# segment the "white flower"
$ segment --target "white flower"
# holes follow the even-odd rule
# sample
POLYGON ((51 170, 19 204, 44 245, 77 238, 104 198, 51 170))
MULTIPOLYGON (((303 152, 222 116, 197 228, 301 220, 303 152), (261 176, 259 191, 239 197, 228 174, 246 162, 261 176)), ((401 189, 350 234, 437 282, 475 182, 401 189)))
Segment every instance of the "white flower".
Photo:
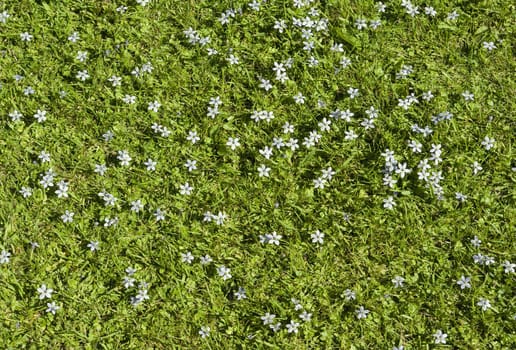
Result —
POLYGON ((10 16, 8 12, 6 11, 4 11, 0 13, 0 23, 6 24, 7 20, 10 16))
POLYGON ((476 305, 481 307, 482 310, 485 311, 492 307, 489 300, 484 298, 480 298, 476 305))
POLYGON ((68 223, 73 222, 73 219, 74 213, 69 211, 70 210, 66 210, 64 214, 61 217, 61 218, 64 223, 68 223))
POLYGON ((10 259, 11 253, 5 250, 2 250, 0 253, 0 264, 2 264, 9 263, 10 259))
POLYGON ((180 186, 180 194, 185 195, 190 195, 193 189, 193 187, 188 184, 190 183, 186 182, 185 184, 181 185, 180 186))
POLYGON ((209 326, 202 326, 200 330, 199 331, 199 335, 203 338, 209 337, 211 329, 209 326))
POLYGON ((52 303, 47 303, 47 307, 46 312, 49 313, 55 314, 57 310, 59 310, 61 307, 55 304, 57 303, 54 302, 50 302, 52 303))
POLYGON ((495 146, 495 139, 493 138, 488 137, 490 136, 485 136, 484 140, 481 143, 482 147, 483 145, 486 150, 489 150, 495 146))
POLYGON ((187 160, 187 161, 184 165, 188 170, 190 172, 197 169, 196 163, 198 162, 195 160, 187 160))
POLYGON ((347 302, 348 301, 355 300, 356 298, 356 293, 349 289, 347 289, 344 291, 344 295, 347 302))
POLYGON ((393 283, 395 288, 399 288, 403 287, 403 284, 405 280, 403 277, 399 276, 395 276, 392 280, 392 284, 393 283))
POLYGON ((138 213, 139 212, 143 209, 144 205, 142 203, 140 199, 136 200, 131 202, 131 211, 138 213))
POLYGON ((471 278, 469 277, 465 277, 463 274, 460 279, 456 282, 460 287, 461 289, 470 288, 471 288, 471 283, 470 285, 471 278))
POLYGON ((303 321, 308 322, 311 320, 312 314, 313 313, 308 313, 307 311, 303 311, 299 316, 303 321))
POLYGON ((120 165, 123 166, 127 166, 131 163, 130 162, 132 159, 128 153, 127 150, 120 150, 122 151, 118 151, 117 159, 120 161, 120 165))
POLYGON ((39 294, 39 299, 50 298, 52 297, 52 293, 55 291, 51 288, 47 288, 45 284, 42 284, 37 290, 37 291, 39 294))
POLYGON ((474 236, 474 238, 470 241, 474 247, 479 247, 482 241, 476 236, 474 236))
POLYGON ((154 100, 156 101, 150 102, 148 104, 148 109, 149 111, 158 112, 158 111, 161 106, 161 105, 158 101, 154 100))
POLYGON ((395 204, 393 196, 389 196, 388 198, 383 200, 383 207, 387 209, 393 209, 394 206, 396 206, 396 202, 395 204))
POLYGON ((165 211, 159 208, 157 208, 155 212, 153 213, 154 217, 155 215, 156 221, 161 221, 165 220, 165 211))
POLYGON ((19 192, 25 198, 27 198, 31 196, 32 194, 32 188, 23 186, 19 192))
POLYGON ((21 39, 22 41, 26 41, 28 42, 32 40, 33 39, 33 35, 32 35, 27 32, 24 32, 20 34, 21 39))
POLYGON ((149 158, 144 164, 146 167, 147 171, 155 171, 157 163, 157 162, 149 158))
POLYGON ((272 324, 273 323, 276 316, 275 314, 271 314, 267 312, 264 316, 261 317, 261 321, 262 320, 264 325, 272 324))
POLYGON ((439 329, 439 330, 435 331, 437 332, 433 334, 433 336, 435 339, 435 344, 446 344, 446 339, 448 335, 447 334, 442 332, 443 331, 439 329))
POLYGON ((355 309, 356 317, 359 319, 365 319, 370 312, 370 311, 366 309, 362 306, 360 306, 356 311, 355 309))
POLYGON ((314 188, 319 189, 317 188, 324 189, 325 186, 327 182, 327 180, 321 177, 318 178, 313 180, 314 184, 314 188))
POLYGON ((431 16, 431 17, 435 17, 437 13, 435 9, 433 7, 429 6, 425 7, 424 10, 425 14, 431 16))
POLYGON ((231 270, 223 265, 222 265, 218 267, 217 270, 218 275, 223 278, 224 281, 228 279, 232 278, 230 271, 231 270))
POLYGON ((80 38, 78 32, 73 32, 68 38, 68 40, 74 43, 78 41, 79 39, 80 41, 80 38))
POLYGON ((200 263, 203 265, 206 265, 212 262, 213 260, 210 256, 206 254, 206 255, 201 257, 200 259, 200 263))
POLYGON ((107 80, 110 82, 111 82, 113 87, 116 87, 121 85, 122 78, 114 75, 107 80))
POLYGON ((286 325, 288 333, 298 333, 298 328, 300 324, 299 323, 294 321, 295 320, 291 320, 289 324, 286 325))
POLYGON ((495 46, 494 42, 483 42, 483 47, 489 51, 493 51, 492 50, 496 49, 496 44, 495 46))
POLYGON ((87 54, 89 54, 85 51, 78 51, 77 54, 76 59, 80 61, 81 62, 85 62, 87 58, 87 54))
POLYGON ((94 172, 100 174, 102 176, 104 175, 107 170, 107 166, 104 164, 97 164, 96 163, 94 172))
POLYGON ((323 244, 324 240, 324 236, 326 235, 318 230, 317 230, 312 234, 311 235, 312 243, 323 244))
POLYGON ((189 251, 185 253, 181 253, 181 260, 182 262, 186 262, 187 264, 191 264, 194 259, 194 257, 190 251, 189 251))
POLYGON ((41 123, 47 119, 46 116, 47 111, 38 109, 36 113, 35 115, 34 113, 34 118, 40 123, 41 123))
POLYGON ((272 168, 267 167, 266 165, 262 164, 258 169, 259 177, 269 177, 269 173, 271 169, 272 168))
POLYGON ((350 99, 353 99, 359 95, 359 91, 358 88, 354 88, 350 87, 347 91, 349 95, 350 99))
POLYGON ((231 150, 235 150, 236 148, 240 146, 239 139, 240 138, 235 138, 229 137, 227 143, 225 144, 231 148, 231 150))
POLYGON ((199 138, 198 135, 196 131, 189 131, 189 133, 186 139, 192 143, 193 144, 200 140, 200 136, 199 138))
POLYGON ((231 53, 227 59, 226 59, 229 63, 231 65, 235 65, 239 63, 239 58, 236 56, 232 54, 231 53))
POLYGON ((455 10, 452 12, 447 14, 447 20, 452 20, 452 21, 458 18, 459 16, 459 15, 455 10))
POLYGON ((87 70, 81 70, 83 71, 78 71, 76 78, 82 81, 84 81, 90 78, 89 74, 88 74, 87 70))
POLYGON ((305 100, 305 98, 301 92, 297 93, 299 94, 294 95, 294 101, 298 104, 304 104, 305 100))
POLYGON ((137 3, 142 6, 146 6, 150 1, 151 0, 136 0, 137 3))
POLYGON ((88 243, 87 246, 92 252, 98 250, 99 246, 99 242, 97 241, 92 241, 88 243))

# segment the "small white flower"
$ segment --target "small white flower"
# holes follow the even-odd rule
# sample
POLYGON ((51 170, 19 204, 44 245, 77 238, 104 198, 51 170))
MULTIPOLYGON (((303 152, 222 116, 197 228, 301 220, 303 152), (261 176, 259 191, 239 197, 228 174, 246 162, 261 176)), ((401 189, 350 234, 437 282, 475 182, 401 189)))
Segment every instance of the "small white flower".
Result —
POLYGON ((78 32, 73 32, 68 38, 68 40, 74 43, 78 41, 79 39, 80 41, 80 38, 78 32))
POLYGON ((261 321, 262 320, 264 325, 268 325, 273 323, 276 316, 275 314, 271 314, 267 312, 264 316, 261 317, 261 321))
POLYGON ((240 146, 239 139, 240 138, 235 138, 229 137, 227 143, 225 144, 231 148, 231 150, 235 150, 236 148, 240 146))
POLYGON ((199 335, 203 338, 209 337, 211 329, 209 326, 202 326, 200 330, 199 331, 199 335))
POLYGON ((149 111, 158 112, 158 111, 161 106, 161 105, 158 101, 154 100, 156 101, 150 102, 148 104, 148 109, 149 111))
POLYGON ((387 209, 393 209, 394 206, 396 206, 396 202, 395 204, 393 196, 389 196, 389 197, 383 200, 383 207, 387 209))
POLYGON ((114 75, 107 80, 110 82, 111 82, 113 87, 116 87, 121 85, 122 78, 114 75))
POLYGON ((295 320, 291 320, 289 324, 286 325, 288 333, 298 333, 298 328, 300 324, 299 323, 294 321, 295 320))
POLYGON ((483 42, 483 46, 485 50, 486 48, 488 51, 492 51, 492 50, 496 49, 496 44, 495 46, 494 42, 483 42))
POLYGON ((480 306, 483 311, 487 311, 490 307, 491 309, 491 304, 489 300, 484 298, 480 298, 478 302, 477 301, 477 306, 480 306))
POLYGON ((185 253, 181 253, 181 261, 187 263, 187 264, 191 264, 194 259, 194 257, 190 251, 189 251, 185 253))
POLYGON ((90 76, 87 71, 88 70, 81 70, 83 71, 78 71, 76 78, 82 81, 84 81, 90 78, 90 76))
POLYGON ((365 319, 368 315, 370 312, 370 311, 366 309, 362 306, 360 306, 356 311, 355 309, 356 317, 359 319, 365 319))
POLYGON ((399 288, 403 287, 403 284, 405 280, 403 277, 399 276, 395 276, 392 280, 392 284, 393 283, 395 288, 399 288))
POLYGON ((149 158, 144 164, 146 166, 146 170, 149 171, 155 171, 156 169, 157 162, 149 158))
POLYGON ((484 140, 481 143, 482 147, 483 145, 485 149, 488 150, 492 149, 495 145, 495 139, 493 138, 488 137, 490 136, 485 136, 484 140))
POLYGON ((22 41, 26 41, 28 42, 32 40, 33 39, 33 35, 32 35, 27 32, 24 32, 20 34, 20 37, 22 41))
POLYGON ((97 241, 92 241, 88 243, 87 246, 92 252, 98 250, 99 248, 99 242, 97 241))
POLYGON ((262 164, 258 169, 259 177, 269 177, 269 173, 271 169, 272 168, 267 167, 266 165, 262 164))
POLYGON ((2 250, 0 253, 0 264, 2 264, 9 263, 10 259, 11 253, 5 250, 2 250))
POLYGON ((37 291, 39 294, 39 299, 50 298, 52 297, 52 293, 55 291, 51 288, 46 288, 48 287, 44 284, 42 284, 37 290, 37 291))
POLYGON ((120 150, 122 151, 118 151, 117 159, 120 161, 120 165, 123 166, 129 166, 130 162, 132 159, 129 154, 127 150, 120 150))
POLYGON ((46 311, 47 313, 51 313, 55 315, 56 311, 58 311, 61 307, 55 304, 57 303, 53 302, 50 302, 52 303, 47 303, 47 307, 46 311))
POLYGON ((470 285, 471 278, 469 277, 465 277, 463 274, 460 279, 456 282, 460 287, 461 289, 470 288, 471 288, 471 283, 470 285))
POLYGON ((65 223, 69 223, 73 222, 73 219, 74 213, 69 211, 70 210, 66 210, 64 214, 61 217, 62 221, 65 223))
POLYGON ((180 194, 185 195, 190 195, 193 189, 193 187, 188 184, 190 183, 186 182, 185 184, 181 185, 180 186, 180 194))
POLYGON ((446 339, 448 335, 447 334, 442 332, 442 330, 437 330, 436 333, 433 334, 435 344, 446 344, 446 339))
POLYGON ((228 279, 232 278, 232 276, 230 272, 231 270, 224 265, 222 265, 217 268, 217 272, 219 276, 223 278, 224 281, 228 279))
POLYGON ((312 234, 311 235, 312 243, 321 244, 323 244, 324 240, 324 236, 326 235, 318 230, 317 230, 312 234))
POLYGON ((36 113, 35 115, 34 113, 34 118, 40 123, 45 122, 47 118, 46 117, 46 113, 48 113, 44 110, 40 110, 38 109, 36 113))

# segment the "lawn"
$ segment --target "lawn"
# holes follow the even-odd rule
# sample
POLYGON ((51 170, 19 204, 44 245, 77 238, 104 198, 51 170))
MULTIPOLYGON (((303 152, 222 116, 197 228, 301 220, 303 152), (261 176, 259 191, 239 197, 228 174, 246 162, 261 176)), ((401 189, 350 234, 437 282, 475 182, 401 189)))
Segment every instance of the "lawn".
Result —
POLYGON ((510 0, 392 1, 354 0, 116 0, 3 0, 0 9, 0 349, 470 349, 516 349, 516 99, 515 61, 516 7, 510 0))

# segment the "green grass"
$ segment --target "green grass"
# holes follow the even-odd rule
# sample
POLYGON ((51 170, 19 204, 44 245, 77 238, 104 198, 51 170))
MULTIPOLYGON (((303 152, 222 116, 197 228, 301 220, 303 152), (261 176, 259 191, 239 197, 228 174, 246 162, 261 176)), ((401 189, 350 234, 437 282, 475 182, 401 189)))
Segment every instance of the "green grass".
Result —
POLYGON ((328 30, 314 31, 315 47, 311 53, 305 51, 300 28, 292 26, 292 18, 305 19, 311 6, 296 9, 290 1, 267 0, 257 13, 244 1, 202 1, 152 0, 144 8, 133 1, 4 1, 0 5, 10 16, 0 27, 0 249, 12 253, 8 262, 0 265, 0 348, 5 349, 391 349, 402 344, 407 349, 514 349, 516 345, 515 272, 504 272, 503 261, 516 262, 515 117, 514 5, 509 0, 414 2, 420 13, 412 18, 397 1, 385 1, 386 11, 378 14, 374 1, 315 1, 311 4, 328 23, 328 30), (431 144, 442 144, 442 162, 430 169, 442 171, 443 200, 417 176, 419 161, 430 156, 431 144), (383 184, 384 151, 388 148, 413 170, 392 189, 383 184), (269 160, 258 152, 279 136, 287 141, 290 136, 298 139, 299 149, 276 149, 269 160), (333 122, 315 146, 306 148, 302 140, 325 118, 333 122), (273 63, 294 59, 285 85, 274 79, 273 63), (212 40, 206 46, 189 43, 183 32, 190 27, 212 40), (323 189, 315 189, 313 180, 330 166, 336 173, 323 189), (147 282, 149 299, 136 306, 130 305, 141 281, 147 282), (371 130, 360 125, 371 105, 380 112, 371 130), (275 112, 272 121, 255 123, 250 117, 255 109, 275 112), (220 114, 213 119, 206 115, 209 99, 220 95, 220 114), (382 20, 380 27, 357 30, 355 22, 358 18, 382 20), (268 312, 275 315, 282 328, 276 333, 260 320, 268 312), (206 211, 228 215, 223 225, 202 221, 206 211), (55 170, 54 187, 45 190, 39 182, 47 169, 55 170), (243 8, 226 26, 217 20, 226 9, 243 8), (59 180, 69 181, 69 198, 58 198, 55 192, 59 180), (260 236, 276 231, 281 237, 279 245, 260 243, 260 236), (136 267, 134 287, 124 288, 125 268, 136 267), (351 122, 328 117, 336 109, 353 111, 351 122), (412 92, 420 100, 406 111, 397 105, 412 92), (106 206, 98 194, 104 190, 118 198, 114 207, 106 206), (302 321, 291 299, 296 298, 313 319, 302 321), (137 79, 131 72, 149 61, 154 69, 137 79), (474 263, 473 255, 480 253, 496 260, 489 266, 474 263), (130 166, 121 166, 116 153, 126 149, 132 158, 130 166), (434 129, 428 138, 411 130, 414 123, 434 129), (38 299, 41 283, 55 290, 50 299, 38 299), (434 126, 430 117, 448 111, 454 116, 434 126), (448 334, 445 345, 435 345, 433 335, 439 329, 448 334), (323 245, 312 244, 310 235, 318 229, 325 234, 323 245), (164 138, 152 130, 153 122, 167 127, 171 134, 164 138), (395 77, 405 64, 413 66, 413 73, 403 80, 395 77), (471 277, 471 288, 463 290, 455 283, 462 275, 471 277), (232 278, 223 280, 216 271, 221 264, 231 269, 232 278), (412 139, 422 143, 422 153, 412 153, 406 142, 412 139), (40 124, 32 117, 38 109, 47 110, 47 120, 40 124), (131 212, 131 202, 140 198, 145 207, 140 213, 131 212), (360 305, 371 311, 366 319, 357 319, 355 311, 360 305), (495 139, 495 147, 487 151, 481 143, 486 135, 495 139), (226 144, 229 137, 239 137, 241 146, 233 151, 226 144), (274 22, 283 18, 288 26, 282 34, 273 28, 274 22), (397 206, 390 210, 383 207, 383 199, 393 195, 397 206), (260 177, 257 170, 262 163, 271 168, 270 177, 260 177), (201 140, 194 145, 186 139, 190 130, 196 130, 201 140), (335 72, 343 55, 351 59, 351 66, 335 72), (180 194, 180 185, 187 182, 194 188, 190 196, 180 194), (275 85, 269 92, 259 87, 261 76, 275 85), (299 323, 298 333, 288 333, 286 326, 292 319, 299 323), (241 63, 232 66, 226 59, 231 48, 241 63), (166 220, 157 222, 153 214, 158 207, 166 212, 166 220), (181 254, 190 251, 195 258, 191 265, 181 261, 181 254), (107 79, 114 75, 122 77, 122 86, 113 87, 107 79), (188 159, 197 160, 197 169, 189 173, 184 165, 188 159), (104 177, 94 172, 96 163, 109 166, 104 177), (147 104, 156 100, 162 104, 157 113, 148 111, 147 104), (75 213, 71 224, 60 219, 66 209, 75 213), (397 275, 405 278, 404 286, 396 289, 391 280, 397 275), (157 162, 156 171, 147 171, 144 162, 150 158, 157 162), (285 121, 295 126, 293 135, 282 134, 285 121), (54 315, 46 311, 48 301, 61 306, 54 315), (247 298, 238 301, 233 292, 245 287, 247 298), (423 13, 427 4, 438 12, 433 19, 423 13), (295 104, 293 97, 300 92, 306 97, 305 104, 295 104), (118 225, 104 227, 104 218, 118 218, 118 225), (484 311, 477 304, 484 297, 493 307, 484 311), (88 51, 86 63, 77 61, 77 51, 88 51), (351 100, 346 90, 359 87, 360 95, 351 100), (129 105, 121 100, 127 94, 136 96, 136 103, 129 105), (20 192, 23 186, 33 188, 32 196, 24 198, 20 192), (75 75, 85 69, 91 78, 81 82, 75 75), (360 137, 345 141, 345 132, 353 129, 360 137), (12 121, 9 114, 16 110, 23 114, 21 121, 12 121), (20 34, 27 31, 34 36, 30 42, 21 41, 20 34), (37 158, 43 150, 52 158, 45 164, 37 158), (475 176, 471 170, 474 160, 484 168, 475 176), (427 103, 421 95, 430 89, 435 97, 427 103), (102 135, 110 129, 116 136, 107 143, 102 135), (341 43, 345 52, 331 52, 331 45, 341 43), (306 63, 312 54, 320 63, 313 68, 306 63), (212 264, 199 264, 205 253, 213 258, 212 264), (203 325, 212 328, 205 339, 199 333, 203 325), (98 240, 100 249, 91 252, 87 244, 98 240), (355 291, 356 300, 346 300, 346 289, 355 291), (74 43, 67 39, 75 30, 81 38, 74 43), (465 101, 462 92, 474 93, 474 101, 465 101), (456 191, 468 196, 462 204, 455 197, 456 191), (497 48, 489 52, 482 43, 493 42, 497 48), (470 242, 476 235, 482 242, 478 249, 470 242), (455 9, 460 16, 455 20, 445 19, 455 9), (30 96, 22 92, 28 85, 36 91, 30 96), (207 47, 218 50, 218 55, 208 56, 207 47), (125 13, 115 11, 121 4, 128 7, 125 13))

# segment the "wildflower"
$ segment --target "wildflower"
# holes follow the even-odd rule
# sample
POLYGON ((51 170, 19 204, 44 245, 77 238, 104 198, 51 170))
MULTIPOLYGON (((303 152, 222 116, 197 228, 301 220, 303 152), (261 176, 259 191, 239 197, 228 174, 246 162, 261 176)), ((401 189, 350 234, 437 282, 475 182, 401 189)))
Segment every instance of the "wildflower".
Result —
POLYGON ((269 91, 273 87, 269 80, 265 79, 261 78, 263 79, 260 79, 260 83, 259 87, 265 89, 263 90, 269 91))
POLYGON ((447 14, 447 18, 445 19, 453 21, 457 19, 459 16, 459 15, 456 11, 456 10, 453 11, 447 14))
POLYGON ((298 104, 304 104, 305 100, 305 98, 302 93, 299 93, 297 94, 293 97, 295 102, 298 104))
POLYGON ((27 32, 24 32, 20 34, 20 37, 22 41, 26 41, 28 42, 32 40, 33 39, 33 35, 32 35, 27 32))
POLYGON ((344 296, 346 301, 356 300, 356 293, 349 289, 346 289, 344 292, 344 296))
POLYGON ((218 267, 217 270, 218 275, 223 278, 224 281, 228 279, 232 278, 232 276, 230 272, 230 269, 223 265, 222 265, 218 267))
POLYGON ((465 101, 473 101, 474 99, 474 95, 470 92, 468 90, 464 91, 461 95, 464 97, 465 101))
POLYGON ((456 282, 460 287, 461 289, 470 288, 471 288, 471 283, 470 285, 471 277, 465 277, 463 274, 460 279, 456 282))
POLYGON ((107 170, 107 166, 104 164, 97 164, 96 163, 94 172, 100 174, 102 176, 104 175, 107 170))
POLYGON ((157 162, 149 158, 144 164, 146 167, 147 171, 155 171, 157 163, 157 162))
POLYGON ((405 280, 403 277, 399 276, 395 276, 392 281, 392 284, 393 282, 395 288, 399 288, 403 287, 403 284, 405 280))
POLYGON ((312 313, 308 313, 307 311, 303 311, 299 316, 304 322, 307 322, 311 321, 312 313))
POLYGON ((474 236, 474 238, 470 241, 474 247, 479 247, 482 241, 476 236, 474 236))
POLYGON ((386 9, 386 5, 381 2, 378 2, 376 5, 377 9, 379 13, 384 13, 386 9))
POLYGON ((6 24, 7 20, 10 16, 10 14, 6 11, 4 11, 0 13, 0 23, 6 24))
POLYGON ((155 212, 153 214, 155 217, 157 222, 166 220, 165 219, 165 211, 164 211, 158 207, 155 212))
POLYGON ((245 289, 243 287, 239 287, 238 290, 239 291, 234 292, 234 296, 240 301, 240 300, 245 299, 247 298, 245 289))
POLYGON ((473 174, 476 175, 479 171, 483 170, 482 166, 476 161, 474 161, 472 166, 473 170, 473 174))
POLYGON ((276 316, 275 314, 271 314, 267 312, 264 316, 261 317, 261 321, 262 320, 264 325, 272 324, 273 323, 276 316))
POLYGON ((279 20, 281 21, 275 21, 274 27, 273 28, 277 30, 278 30, 279 33, 283 33, 286 28, 286 24, 284 20, 279 20))
POLYGON ((158 111, 161 106, 161 105, 158 101, 154 100, 156 101, 150 102, 148 104, 148 109, 149 111, 158 112, 158 111))
POLYGON ((356 311, 355 309, 356 317, 359 319, 365 319, 370 312, 370 311, 366 309, 362 306, 360 306, 356 311))
POLYGON ((273 150, 271 147, 265 146, 264 148, 259 150, 259 153, 267 159, 271 159, 270 158, 272 154, 273 150))
POLYGON ((485 136, 484 140, 481 143, 482 147, 483 145, 486 150, 489 150, 493 148, 495 144, 495 139, 493 138, 488 137, 490 136, 485 136))
POLYGON ((232 54, 231 53, 227 59, 226 59, 229 63, 231 65, 235 65, 239 63, 239 58, 236 56, 232 54))
POLYGON ((182 262, 186 262, 187 264, 191 264, 194 259, 194 257, 191 253, 190 251, 189 251, 185 253, 181 253, 181 260, 182 262))
POLYGON ((295 320, 291 320, 289 324, 286 325, 288 333, 298 333, 298 328, 300 324, 299 323, 294 321, 295 320))
POLYGON ((333 176, 336 172, 330 167, 326 168, 328 169, 323 169, 322 172, 322 178, 329 180, 331 180, 333 176))
POLYGON ((202 265, 206 265, 212 262, 213 260, 209 255, 205 255, 200 258, 200 262, 202 265))
POLYGON ((209 337, 211 329, 209 326, 202 326, 200 330, 199 331, 199 335, 203 338, 209 337))
POLYGON ((422 96, 423 100, 427 101, 427 102, 434 98, 434 97, 431 91, 426 91, 428 92, 424 92, 422 96))
POLYGON ((0 264, 2 264, 9 263, 10 259, 11 253, 5 250, 2 250, 0 253, 0 264))
POLYGON ((377 19, 373 20, 371 20, 370 23, 370 27, 374 30, 378 28, 381 24, 381 20, 377 19))
POLYGON ((272 168, 267 167, 266 165, 262 164, 258 169, 259 177, 269 177, 269 173, 271 169, 272 168))
POLYGON ((424 10, 425 14, 431 16, 431 17, 435 17, 437 13, 435 9, 433 7, 429 6, 425 7, 424 10))
POLYGON ((20 121, 23 117, 23 116, 18 110, 14 110, 14 111, 9 113, 9 116, 13 122, 20 121))
POLYGON ((35 115, 34 113, 34 118, 39 122, 37 123, 41 123, 45 121, 46 121, 46 113, 48 113, 44 110, 42 110, 38 109, 36 113, 35 115))
POLYGON ((192 143, 193 144, 200 140, 200 136, 199 138, 198 135, 196 131, 189 131, 189 133, 186 139, 192 143))
POLYGON ((443 331, 439 329, 439 330, 435 331, 437 332, 433 334, 435 344, 446 344, 446 339, 448 335, 447 334, 442 332, 443 331))
POLYGON ((422 151, 422 144, 414 140, 410 140, 408 143, 408 145, 412 152, 417 153, 421 153, 422 151))
POLYGON ((274 244, 278 246, 279 246, 280 242, 280 240, 282 237, 283 236, 276 233, 278 232, 274 231, 270 234, 266 235, 267 241, 270 244, 274 244))
POLYGON ((314 186, 317 190, 319 188, 323 190, 327 182, 327 180, 321 177, 318 178, 313 180, 314 184, 314 186))
POLYGON ((87 246, 92 252, 98 250, 99 246, 99 242, 97 241, 90 241, 87 245, 87 246))
POLYGON ((325 234, 323 233, 318 230, 317 230, 312 234, 311 235, 312 243, 323 244, 324 240, 323 241, 325 234))
POLYGON ((66 210, 64 214, 61 217, 62 221, 65 223, 69 223, 73 221, 73 219, 74 213, 69 211, 70 210, 66 210))
POLYGON ((516 264, 510 262, 506 260, 500 265, 502 265, 504 269, 504 273, 508 274, 511 273, 515 273, 516 264))
POLYGON ((240 138, 235 138, 229 137, 227 143, 225 144, 231 148, 231 150, 235 150, 236 148, 240 146, 239 139, 240 138))
POLYGON ((122 151, 118 151, 117 159, 120 161, 120 165, 123 166, 127 166, 131 163, 130 162, 132 159, 128 153, 127 150, 120 150, 122 151))
POLYGON ((476 305, 481 307, 482 311, 487 311, 490 307, 491 309, 491 304, 489 300, 484 298, 480 298, 476 305))
POLYGON ((367 28, 367 21, 364 19, 358 19, 355 21, 355 25, 358 30, 360 30, 364 28, 367 28))
POLYGON ((102 135, 102 138, 103 136, 105 142, 107 142, 111 141, 114 137, 113 131, 109 130, 107 132, 102 135))
POLYGON ((226 214, 219 211, 217 215, 213 216, 213 220, 214 219, 216 224, 219 225, 223 225, 224 221, 227 217, 227 215, 226 214))
POLYGON ((383 207, 387 209, 393 209, 394 205, 395 207, 396 205, 392 196, 387 197, 389 198, 383 200, 383 207))
POLYGON ((84 81, 90 78, 90 76, 87 71, 88 70, 81 70, 83 71, 78 71, 76 78, 82 81, 84 81))
POLYGON ((131 277, 125 276, 123 279, 123 285, 127 290, 127 288, 134 287, 135 279, 131 277))
POLYGON ((492 51, 492 50, 496 49, 496 44, 495 46, 494 42, 483 42, 483 46, 485 50, 486 48, 488 51, 492 51))
POLYGON ((81 39, 80 38, 78 32, 73 32, 68 38, 68 40, 72 42, 72 43, 76 43, 76 42, 81 39))
POLYGON ((190 195, 193 189, 193 187, 188 184, 190 183, 186 182, 185 184, 181 185, 180 186, 180 194, 185 195, 190 195))
POLYGON ((55 315, 56 311, 58 311, 61 307, 55 304, 57 303, 53 302, 50 302, 52 303, 47 303, 47 307, 46 312, 49 313, 49 312, 55 315))
POLYGON ((89 54, 85 51, 78 51, 77 54, 76 59, 81 62, 85 62, 87 58, 87 54, 89 54))
POLYGON ((32 194, 32 188, 23 186, 19 192, 25 198, 27 198, 31 196, 32 194))
POLYGON ((50 298, 52 297, 52 293, 55 291, 51 288, 46 288, 48 287, 44 284, 42 284, 37 290, 37 291, 39 294, 39 299, 50 298))
POLYGON ((110 82, 111 82, 113 87, 116 87, 121 85, 122 78, 114 75, 107 80, 110 82))
POLYGON ((354 88, 350 87, 347 91, 349 95, 350 99, 353 99, 359 95, 359 90, 356 88, 354 88))
POLYGON ((187 160, 187 161, 184 165, 188 170, 190 172, 197 169, 196 163, 198 162, 195 160, 187 160))

